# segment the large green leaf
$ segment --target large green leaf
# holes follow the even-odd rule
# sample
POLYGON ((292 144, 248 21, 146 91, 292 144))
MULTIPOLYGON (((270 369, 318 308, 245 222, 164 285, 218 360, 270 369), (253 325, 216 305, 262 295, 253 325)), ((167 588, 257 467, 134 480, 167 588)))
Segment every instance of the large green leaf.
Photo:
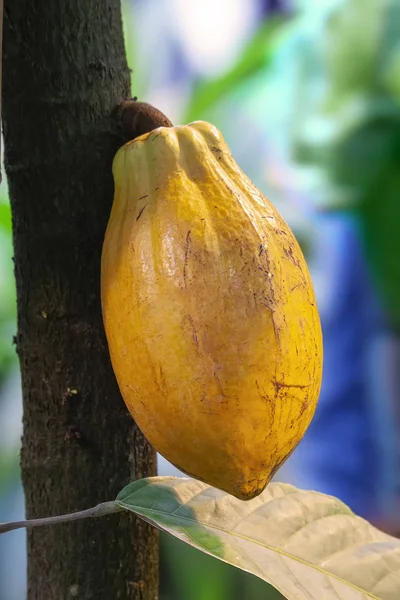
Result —
POLYGON ((170 477, 156 477, 141 480, 128 485, 117 497, 117 502, 121 507, 132 511, 156 527, 205 552, 269 582, 290 600, 359 600, 363 599, 398 600, 400 596, 400 541, 381 532, 356 515, 338 499, 315 492, 301 491, 288 484, 273 483, 258 497, 246 503, 196 480, 170 477))

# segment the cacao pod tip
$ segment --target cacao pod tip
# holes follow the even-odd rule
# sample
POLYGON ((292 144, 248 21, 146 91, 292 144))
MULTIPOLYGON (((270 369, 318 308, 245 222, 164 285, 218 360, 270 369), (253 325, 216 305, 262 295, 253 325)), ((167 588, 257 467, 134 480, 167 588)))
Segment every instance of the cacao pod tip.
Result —
POLYGON ((120 104, 118 117, 122 130, 122 134, 125 142, 132 140, 142 135, 150 132, 159 127, 172 127, 173 125, 169 119, 159 110, 146 102, 139 102, 136 97, 124 101, 120 104))

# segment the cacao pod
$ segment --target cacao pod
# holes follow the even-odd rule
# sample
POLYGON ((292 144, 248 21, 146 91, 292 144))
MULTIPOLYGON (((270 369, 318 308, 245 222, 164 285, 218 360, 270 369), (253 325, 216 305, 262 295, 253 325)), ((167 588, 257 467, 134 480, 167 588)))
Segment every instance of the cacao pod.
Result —
POLYGON ((186 473, 244 500, 257 496, 301 440, 313 416, 320 391, 322 364, 322 337, 313 288, 306 263, 291 230, 271 204, 238 167, 217 128, 200 120, 187 126, 161 127, 120 147, 113 162, 115 196, 103 246, 101 281, 103 318, 113 368, 125 403, 147 439, 165 458, 186 473))

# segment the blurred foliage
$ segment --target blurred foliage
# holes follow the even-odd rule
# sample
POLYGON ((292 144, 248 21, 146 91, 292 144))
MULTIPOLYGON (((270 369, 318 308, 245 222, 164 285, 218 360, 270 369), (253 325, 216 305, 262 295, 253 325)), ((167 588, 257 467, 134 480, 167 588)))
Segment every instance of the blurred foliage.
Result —
POLYGON ((131 73, 131 96, 135 95, 142 99, 143 92, 146 88, 144 82, 142 81, 143 77, 140 77, 142 70, 134 68, 137 63, 137 45, 135 42, 134 36, 135 26, 131 0, 121 0, 123 19, 123 31, 125 44, 125 48, 128 66, 131 73))
POLYGON ((0 189, 0 296, 1 300, 0 305, 0 389, 11 369, 16 364, 16 353, 12 343, 12 339, 16 329, 16 296, 15 283, 13 273, 11 227, 11 213, 6 186, 3 182, 0 189))
POLYGON ((211 107, 216 103, 221 101, 252 75, 267 68, 273 55, 277 40, 277 34, 286 20, 282 17, 274 17, 262 23, 246 45, 238 59, 231 69, 218 78, 197 81, 192 88, 191 95, 182 122, 187 123, 198 119, 211 107))
POLYGON ((8 203, 6 194, 4 192, 0 192, 0 229, 7 234, 11 234, 11 211, 9 203, 8 203))
POLYGON ((296 59, 305 76, 293 83, 293 97, 308 97, 299 110, 293 109, 297 126, 292 127, 289 139, 298 168, 311 169, 323 184, 319 200, 322 207, 328 210, 352 210, 358 215, 368 263, 394 327, 400 328, 400 262, 396 259, 400 252, 399 229, 400 205, 398 201, 400 189, 400 3, 396 0, 336 0, 316 19, 313 29, 306 29, 303 24, 303 46, 299 45, 296 59))
POLYGON ((161 579, 162 589, 167 588, 162 595, 163 600, 244 600, 276 600, 283 599, 282 595, 270 585, 255 576, 242 572, 228 564, 224 564, 167 534, 161 532, 160 536, 161 556, 161 579), (169 583, 168 587, 162 584, 165 576, 169 583))
POLYGON ((19 455, 15 448, 11 448, 6 454, 3 450, 0 454, 0 497, 15 487, 19 482, 20 473, 19 468, 19 455))

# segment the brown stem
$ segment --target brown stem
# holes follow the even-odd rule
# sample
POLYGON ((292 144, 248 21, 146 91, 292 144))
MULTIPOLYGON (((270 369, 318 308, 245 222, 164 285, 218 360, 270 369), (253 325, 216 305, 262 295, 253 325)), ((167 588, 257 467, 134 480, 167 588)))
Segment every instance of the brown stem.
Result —
POLYGON ((160 111, 156 108, 149 104, 144 102, 139 102, 134 99, 129 99, 124 101, 119 105, 118 112, 118 120, 121 125, 123 140, 125 142, 132 140, 139 136, 152 131, 160 127, 172 127, 173 125, 169 119, 160 111))

